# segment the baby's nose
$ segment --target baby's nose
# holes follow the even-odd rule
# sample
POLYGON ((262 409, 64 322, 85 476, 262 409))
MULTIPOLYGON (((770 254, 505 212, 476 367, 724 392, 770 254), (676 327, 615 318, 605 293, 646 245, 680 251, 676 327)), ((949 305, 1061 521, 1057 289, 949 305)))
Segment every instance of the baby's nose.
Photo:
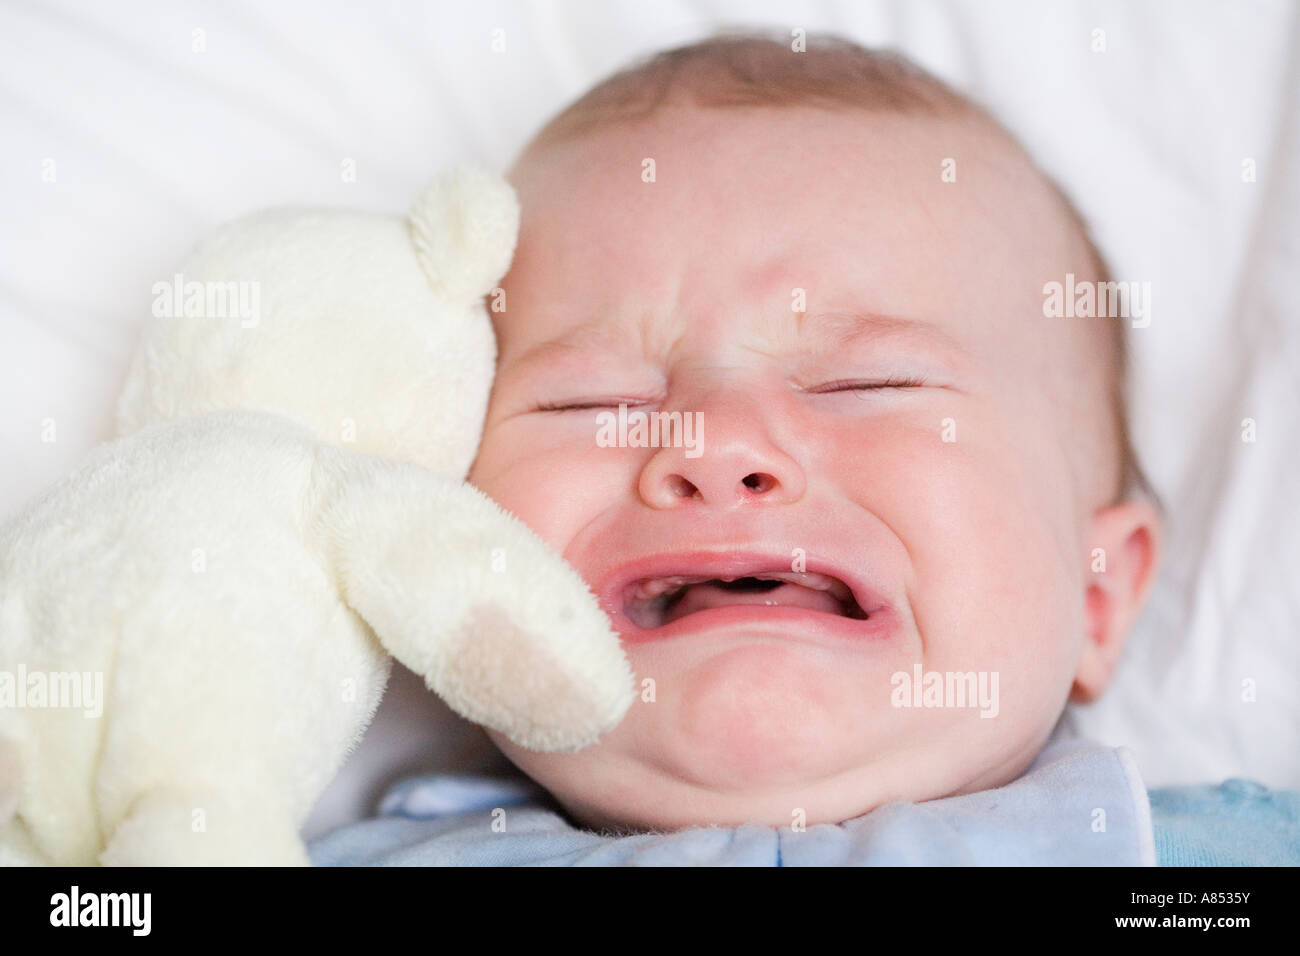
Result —
POLYGON ((702 505, 721 510, 756 504, 776 505, 798 501, 806 491, 804 468, 772 437, 768 416, 779 413, 779 406, 730 390, 699 396, 682 408, 683 419, 692 414, 699 440, 695 449, 684 447, 660 447, 642 470, 637 486, 643 502, 657 509, 702 505))

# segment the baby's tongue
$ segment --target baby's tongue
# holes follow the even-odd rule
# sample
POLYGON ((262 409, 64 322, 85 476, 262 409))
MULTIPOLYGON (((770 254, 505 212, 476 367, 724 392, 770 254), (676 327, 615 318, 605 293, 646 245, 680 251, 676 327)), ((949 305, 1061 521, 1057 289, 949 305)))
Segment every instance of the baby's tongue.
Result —
POLYGON ((683 595, 666 610, 664 624, 670 623, 694 612, 720 607, 739 605, 784 606, 801 607, 833 614, 842 614, 843 610, 839 601, 830 593, 787 583, 771 590, 753 591, 729 589, 712 582, 690 585, 683 595))

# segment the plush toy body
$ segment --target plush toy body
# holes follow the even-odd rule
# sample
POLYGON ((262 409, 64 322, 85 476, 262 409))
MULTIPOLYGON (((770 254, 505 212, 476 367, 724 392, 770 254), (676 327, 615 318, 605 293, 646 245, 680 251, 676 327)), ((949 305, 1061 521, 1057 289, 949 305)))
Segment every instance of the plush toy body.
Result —
POLYGON ((15 700, 0 699, 0 862, 69 864, 306 863, 297 827, 374 714, 395 655, 461 714, 536 750, 579 750, 616 725, 632 698, 630 673, 616 637, 580 577, 526 528, 462 481, 478 442, 495 354, 482 299, 508 266, 518 221, 512 193, 496 176, 459 168, 435 183, 406 221, 345 213, 271 213, 225 228, 187 264, 183 282, 202 293, 217 283, 256 282, 258 308, 235 315, 186 314, 157 317, 133 369, 118 412, 125 438, 101 448, 84 466, 0 530, 0 679, 8 672, 15 700))

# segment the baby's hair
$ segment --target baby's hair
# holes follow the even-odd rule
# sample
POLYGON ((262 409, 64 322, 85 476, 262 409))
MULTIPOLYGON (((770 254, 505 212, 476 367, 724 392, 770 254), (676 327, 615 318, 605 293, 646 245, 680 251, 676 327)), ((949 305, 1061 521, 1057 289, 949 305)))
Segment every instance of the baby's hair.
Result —
MULTIPOLYGON (((647 120, 668 105, 681 103, 704 108, 811 107, 970 118, 998 134, 1029 163, 1054 195, 1085 246, 1089 260, 1084 267, 1098 282, 1111 282, 1111 273, 1081 215, 1060 186, 1038 167, 1018 140, 988 111, 895 51, 870 49, 834 34, 807 34, 802 52, 796 53, 790 37, 751 30, 727 30, 700 41, 659 52, 634 63, 603 80, 546 123, 528 144, 520 157, 610 126, 647 120)), ((1140 492, 1159 504, 1140 466, 1127 425, 1128 347, 1119 319, 1107 323, 1110 330, 1109 396, 1119 455, 1116 501, 1140 492)))

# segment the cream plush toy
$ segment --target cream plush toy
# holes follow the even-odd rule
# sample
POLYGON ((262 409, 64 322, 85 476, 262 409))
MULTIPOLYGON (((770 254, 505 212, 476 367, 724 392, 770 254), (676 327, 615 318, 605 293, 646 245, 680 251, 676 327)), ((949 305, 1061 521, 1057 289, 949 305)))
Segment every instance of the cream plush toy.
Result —
POLYGON ((406 219, 340 211, 271 211, 225 227, 199 249, 177 278, 156 288, 154 317, 119 405, 119 438, 0 530, 0 864, 306 864, 298 827, 374 714, 395 656, 459 713, 536 750, 580 750, 617 724, 633 698, 631 674, 617 638, 582 579, 523 525, 462 481, 479 443, 496 350, 483 300, 509 266, 519 221, 515 196, 499 176, 459 167, 434 182, 406 219))

